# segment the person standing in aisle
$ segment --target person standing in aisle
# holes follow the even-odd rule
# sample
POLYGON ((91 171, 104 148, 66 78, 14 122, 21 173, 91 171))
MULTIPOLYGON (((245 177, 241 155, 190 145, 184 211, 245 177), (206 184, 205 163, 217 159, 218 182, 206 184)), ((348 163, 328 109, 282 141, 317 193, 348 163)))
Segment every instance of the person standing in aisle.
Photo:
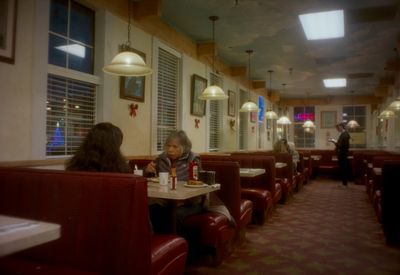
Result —
POLYGON ((336 128, 340 134, 338 140, 330 139, 329 141, 335 144, 335 147, 337 155, 340 172, 342 183, 343 186, 347 186, 348 170, 349 172, 348 161, 349 143, 350 137, 349 133, 346 130, 346 124, 345 122, 341 122, 336 125, 336 128))

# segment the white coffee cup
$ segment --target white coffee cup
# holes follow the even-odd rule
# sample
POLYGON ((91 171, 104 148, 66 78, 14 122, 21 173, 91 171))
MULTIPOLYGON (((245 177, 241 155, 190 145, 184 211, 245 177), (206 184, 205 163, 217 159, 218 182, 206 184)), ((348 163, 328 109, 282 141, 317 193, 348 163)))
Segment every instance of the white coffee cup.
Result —
POLYGON ((166 186, 167 184, 168 186, 169 176, 169 172, 160 172, 159 175, 159 181, 160 185, 166 186))
POLYGON ((143 175, 143 170, 137 170, 139 169, 135 170, 134 171, 134 175, 144 176, 143 175))

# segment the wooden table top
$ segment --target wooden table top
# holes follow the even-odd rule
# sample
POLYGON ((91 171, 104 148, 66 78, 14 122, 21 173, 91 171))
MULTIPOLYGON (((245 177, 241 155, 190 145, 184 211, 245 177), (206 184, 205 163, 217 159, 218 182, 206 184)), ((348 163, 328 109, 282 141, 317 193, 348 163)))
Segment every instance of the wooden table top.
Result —
POLYGON ((60 225, 56 224, 14 217, 2 215, 0 215, 0 257, 38 245, 60 238, 60 225))

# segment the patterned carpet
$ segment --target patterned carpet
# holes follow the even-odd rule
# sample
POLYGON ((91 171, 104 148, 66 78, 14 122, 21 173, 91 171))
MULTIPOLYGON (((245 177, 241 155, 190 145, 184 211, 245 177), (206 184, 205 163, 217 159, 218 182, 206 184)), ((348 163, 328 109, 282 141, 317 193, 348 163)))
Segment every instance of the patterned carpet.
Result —
POLYGON ((376 220, 372 206, 368 201, 364 186, 350 184, 347 188, 330 179, 318 179, 305 186, 301 192, 296 194, 290 202, 284 205, 280 205, 269 222, 262 226, 251 225, 248 229, 245 243, 236 249, 231 256, 222 263, 218 268, 190 265, 187 269, 188 275, 203 274, 314 274, 400 274, 400 249, 386 246, 380 224, 376 220))

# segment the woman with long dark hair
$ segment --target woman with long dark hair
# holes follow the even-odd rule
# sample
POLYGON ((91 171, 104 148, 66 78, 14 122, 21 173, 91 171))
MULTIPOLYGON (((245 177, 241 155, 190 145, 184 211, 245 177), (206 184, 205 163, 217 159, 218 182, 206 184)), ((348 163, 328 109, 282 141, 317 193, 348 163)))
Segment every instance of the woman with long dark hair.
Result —
POLYGON ((122 131, 111 123, 103 122, 95 125, 90 131, 75 154, 66 164, 66 170, 75 171, 85 171, 108 172, 127 173, 130 171, 129 167, 120 151, 120 147, 122 143, 123 137, 122 131))

